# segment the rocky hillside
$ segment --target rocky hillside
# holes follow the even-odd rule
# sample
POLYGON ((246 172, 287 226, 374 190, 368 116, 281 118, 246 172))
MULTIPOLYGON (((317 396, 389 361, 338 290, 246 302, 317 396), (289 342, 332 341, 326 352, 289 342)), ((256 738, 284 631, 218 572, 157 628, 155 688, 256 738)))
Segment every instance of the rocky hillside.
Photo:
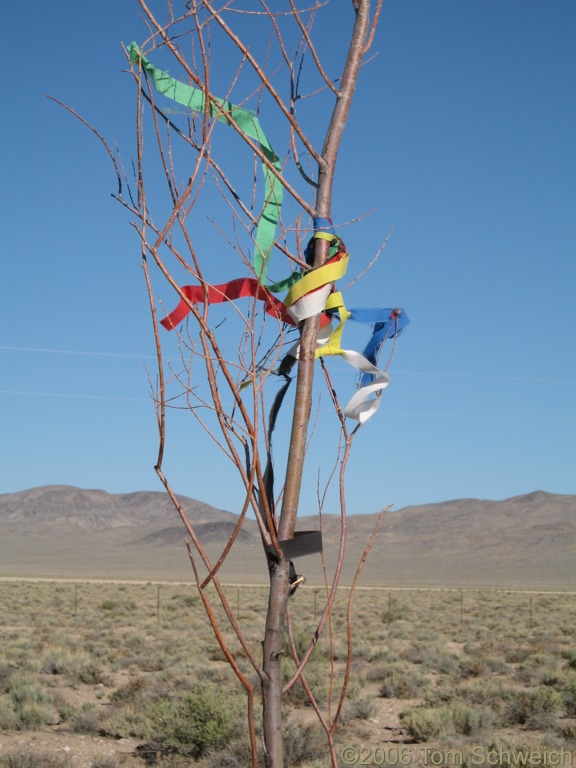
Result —
MULTIPOLYGON (((538 491, 500 501, 464 499, 407 508, 386 514, 363 576, 369 583, 397 585, 503 586, 574 589, 576 585, 576 497, 538 491)), ((185 531, 169 498, 163 492, 140 492, 121 494, 63 486, 48 486, 0 496, 0 577, 28 577, 186 579, 190 577, 190 566, 184 543, 185 531)), ((238 520, 236 515, 185 497, 179 499, 195 531, 213 558, 218 556, 238 520)), ((256 522, 246 520, 227 563, 227 578, 250 581, 266 581, 266 566, 256 522)), ((359 515, 348 518, 348 549, 345 577, 350 579, 377 519, 377 515, 359 515)), ((323 516, 324 553, 330 566, 338 547, 341 523, 336 515, 323 516)), ((302 558, 302 568, 314 578, 321 578, 320 557, 302 558)), ((316 529, 319 523, 315 517, 299 519, 298 530, 316 529)))

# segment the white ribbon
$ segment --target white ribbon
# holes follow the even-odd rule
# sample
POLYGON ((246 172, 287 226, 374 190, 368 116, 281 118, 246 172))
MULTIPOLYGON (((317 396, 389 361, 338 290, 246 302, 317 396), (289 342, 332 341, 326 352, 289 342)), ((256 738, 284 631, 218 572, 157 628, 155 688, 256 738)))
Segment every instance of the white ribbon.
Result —
POLYGON ((332 291, 332 283, 329 283, 304 295, 287 309, 288 313, 297 324, 308 318, 323 312, 326 304, 326 300, 332 291))
POLYGON ((381 375, 369 385, 359 388, 349 401, 344 409, 344 413, 346 417, 356 420, 362 425, 367 421, 375 414, 379 407, 381 402, 381 393, 390 384, 390 376, 385 372, 380 372, 381 375), (375 392, 376 397, 369 399, 375 392))
MULTIPOLYGON (((389 375, 375 366, 362 354, 353 350, 341 350, 340 354, 347 363, 362 373, 372 374, 377 377, 372 383, 358 389, 351 398, 344 409, 344 415, 348 418, 358 421, 361 425, 368 421, 376 412, 380 405, 382 392, 390 383, 389 375), (371 398, 373 394, 377 395, 371 398)), ((324 346, 328 341, 332 333, 332 324, 330 323, 319 329, 316 341, 316 347, 324 346)), ((296 342, 287 353, 298 360, 300 343, 296 342)))

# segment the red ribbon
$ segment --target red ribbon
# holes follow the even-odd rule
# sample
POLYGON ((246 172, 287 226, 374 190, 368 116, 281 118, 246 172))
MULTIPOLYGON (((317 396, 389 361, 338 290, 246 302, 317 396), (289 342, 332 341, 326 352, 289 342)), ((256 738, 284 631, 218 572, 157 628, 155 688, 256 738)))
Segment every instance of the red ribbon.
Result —
MULTIPOLYGON (((297 325, 288 313, 284 304, 271 293, 256 278, 237 278, 225 284, 207 287, 205 292, 203 286, 184 285, 181 290, 188 301, 195 304, 207 302, 211 304, 232 301, 242 297, 252 297, 264 302, 264 308, 267 313, 290 325, 297 325)), ((167 317, 163 318, 160 322, 167 330, 172 330, 190 313, 190 305, 182 298, 178 305, 167 317)), ((321 327, 330 322, 330 318, 326 314, 322 314, 320 322, 321 327)))

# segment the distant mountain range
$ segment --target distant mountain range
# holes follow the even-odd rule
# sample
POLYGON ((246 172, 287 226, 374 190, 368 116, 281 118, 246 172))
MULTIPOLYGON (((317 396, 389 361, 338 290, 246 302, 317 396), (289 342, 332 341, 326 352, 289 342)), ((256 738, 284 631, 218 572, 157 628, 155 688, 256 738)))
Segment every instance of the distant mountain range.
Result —
MULTIPOLYGON (((388 586, 487 587, 576 590, 576 496, 535 492, 501 501, 465 499, 411 507, 386 514, 362 576, 362 584, 388 586)), ((117 494, 65 486, 48 486, 0 496, 0 578, 27 578, 189 580, 192 574, 184 540, 187 534, 168 496, 160 491, 117 494)), ((221 573, 224 580, 258 583, 268 580, 257 524, 247 519, 221 573)), ((237 515, 182 496, 180 502, 197 535, 215 561, 238 520, 237 515)), ((347 518, 347 552, 344 577, 349 583, 378 515, 358 515, 347 518)), ((340 521, 337 515, 323 515, 323 550, 330 568, 333 564, 340 537, 340 521)), ((296 570, 305 573, 310 583, 321 583, 322 574, 319 555, 299 559, 296 570)), ((299 518, 299 530, 318 529, 318 518, 299 518)))

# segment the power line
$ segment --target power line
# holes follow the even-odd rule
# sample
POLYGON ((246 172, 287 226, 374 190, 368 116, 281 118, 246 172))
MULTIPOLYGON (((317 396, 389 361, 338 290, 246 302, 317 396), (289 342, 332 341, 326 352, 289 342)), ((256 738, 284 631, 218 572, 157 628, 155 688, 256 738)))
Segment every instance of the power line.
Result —
POLYGON ((563 418, 528 416, 505 416, 489 414, 482 414, 438 412, 404 411, 386 410, 383 415, 394 416, 409 416, 460 419, 491 421, 530 422, 548 423, 569 424, 576 424, 576 418, 563 418))
MULTIPOLYGON (((513 422, 530 422, 560 424, 576 424, 576 418, 556 418, 532 416, 505 416, 489 414, 454 413, 446 412, 385 410, 382 415, 387 416, 416 417, 448 419, 513 422)), ((0 395, 73 399, 112 401, 125 401, 153 403, 153 398, 108 395, 87 394, 75 393, 41 392, 18 390, 0 390, 0 395)), ((321 411, 330 409, 322 407, 321 411)))
POLYGON ((130 353, 121 353, 75 350, 44 348, 21 347, 11 346, 0 346, 0 350, 7 351, 12 351, 38 353, 57 354, 84 356, 113 357, 139 359, 155 359, 156 355, 141 355, 130 353))
POLYGON ((478 374, 450 373, 418 371, 406 371, 394 369, 394 375, 401 375, 421 377, 433 377, 486 380, 544 383, 549 383, 572 384, 576 383, 576 379, 557 379, 536 377, 518 376, 509 376, 478 374))
MULTIPOLYGON (((576 384, 576 379, 548 378, 539 377, 473 374, 446 372, 400 370, 394 368, 394 375, 422 377, 482 380, 543 383, 550 384, 576 384)), ((85 356, 121 358, 137 359, 139 360, 156 359, 156 355, 150 354, 140 354, 117 352, 108 352, 84 350, 75 350, 48 348, 27 347, 0 345, 0 350, 20 352, 85 356)), ((342 370, 350 370, 347 366, 336 365, 335 367, 342 370)), ((164 358, 168 360, 181 360, 181 358, 164 358)))
POLYGON ((104 395, 72 393, 40 392, 17 390, 0 390, 0 395, 11 395, 37 397, 59 398, 70 399, 78 399, 118 401, 130 401, 151 403, 153 399, 126 396, 104 395))

